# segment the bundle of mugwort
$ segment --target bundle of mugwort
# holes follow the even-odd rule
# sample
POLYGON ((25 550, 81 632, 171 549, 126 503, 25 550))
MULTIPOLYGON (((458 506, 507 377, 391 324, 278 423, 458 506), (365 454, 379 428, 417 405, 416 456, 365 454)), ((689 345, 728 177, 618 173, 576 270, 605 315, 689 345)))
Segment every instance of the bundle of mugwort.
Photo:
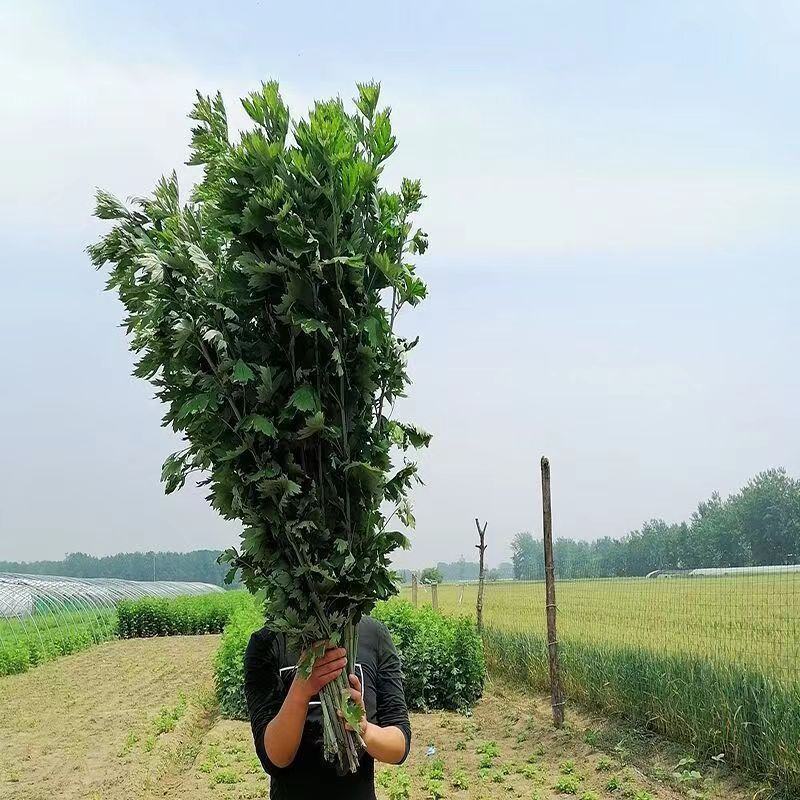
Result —
MULTIPOLYGON (((374 604, 396 592, 389 554, 408 543, 400 528, 414 527, 407 493, 418 471, 405 452, 428 444, 430 436, 415 426, 392 420, 390 411, 408 386, 407 354, 418 343, 394 333, 398 312, 423 300, 427 291, 410 260, 427 249, 427 235, 410 223, 423 198, 419 181, 403 180, 398 192, 379 186, 383 165, 396 148, 388 109, 378 110, 379 85, 359 85, 353 114, 338 99, 316 103, 307 118, 293 123, 275 82, 241 100, 254 128, 231 138, 222 97, 196 97, 190 163, 204 169, 188 203, 180 203, 176 175, 160 180, 151 197, 122 203, 103 191, 97 193, 96 217, 114 222, 110 232, 88 250, 96 267, 109 264, 108 288, 117 292, 126 310, 125 323, 137 361, 134 374, 151 382, 167 408, 163 423, 182 433, 186 447, 165 460, 162 476, 168 493, 183 486, 189 474, 198 472, 213 507, 225 518, 243 521, 241 545, 222 554, 247 587, 264 599, 268 626, 307 653, 300 669, 308 675, 325 641, 346 646, 352 671, 358 621, 374 604)), ((355 728, 360 710, 349 699, 345 674, 322 691, 326 756, 347 772, 358 769, 359 734, 346 732, 336 713, 341 710, 355 728)))

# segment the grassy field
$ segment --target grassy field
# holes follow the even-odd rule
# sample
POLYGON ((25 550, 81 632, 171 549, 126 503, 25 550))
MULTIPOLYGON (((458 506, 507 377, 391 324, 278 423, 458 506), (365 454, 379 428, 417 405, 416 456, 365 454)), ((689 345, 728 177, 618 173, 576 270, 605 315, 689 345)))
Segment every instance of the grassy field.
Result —
MULTIPOLYGON (((557 588, 559 636, 575 642, 639 648, 663 654, 682 654, 749 667, 794 684, 800 676, 800 574, 722 578, 620 579, 558 581, 557 588)), ((544 582, 498 582, 485 584, 484 620, 495 629, 527 633, 545 628, 544 582)), ((440 610, 474 615, 477 592, 475 583, 463 586, 451 584, 438 587, 440 610)), ((420 586, 420 601, 430 598, 429 590, 420 586)), ((402 596, 410 598, 410 589, 405 588, 402 596)))
MULTIPOLYGON (((692 744, 699 752, 719 755, 760 775, 765 775, 800 796, 800 701, 798 620, 800 616, 800 583, 795 575, 691 579, 562 581, 557 584, 558 632, 567 697, 588 706, 618 712, 657 731, 692 744)), ((487 583, 484 607, 486 653, 492 670, 537 688, 548 686, 543 583, 487 583)), ((439 586, 439 606, 444 611, 474 614, 477 586, 439 586)))
MULTIPOLYGON (((217 635, 106 642, 91 650, 48 663, 29 673, 0 679, 0 800, 40 800, 56 796, 62 800, 141 800, 191 798, 195 800, 250 800, 268 797, 269 783, 255 757, 249 724, 219 719, 212 698, 212 656, 219 642, 217 635)), ((382 800, 425 800, 439 798, 470 800, 581 798, 592 800, 616 796, 641 800, 678 800, 682 798, 750 800, 759 788, 739 781, 724 765, 679 763, 687 755, 682 749, 634 729, 610 724, 601 718, 574 713, 563 731, 553 731, 547 704, 541 697, 494 682, 470 717, 448 712, 412 715, 413 740, 410 758, 402 768, 379 767, 378 796, 382 800)))

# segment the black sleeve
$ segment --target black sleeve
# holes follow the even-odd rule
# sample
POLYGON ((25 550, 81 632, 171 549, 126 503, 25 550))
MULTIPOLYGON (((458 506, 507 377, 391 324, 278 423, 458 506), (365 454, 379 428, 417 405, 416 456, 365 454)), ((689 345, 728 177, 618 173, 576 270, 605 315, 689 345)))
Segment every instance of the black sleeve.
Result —
POLYGON ((377 704, 376 713, 377 723, 382 727, 396 726, 403 732, 406 742, 405 752, 399 764, 406 760, 410 749, 411 737, 411 728, 403 689, 401 664, 393 642, 387 628, 381 624, 378 646, 378 661, 376 694, 377 704))
POLYGON ((283 698, 278 661, 272 636, 268 638, 256 631, 251 637, 245 653, 244 664, 244 688, 256 751, 264 769, 271 776, 283 771, 271 762, 266 752, 264 744, 264 733, 268 724, 278 713, 283 702, 283 698))

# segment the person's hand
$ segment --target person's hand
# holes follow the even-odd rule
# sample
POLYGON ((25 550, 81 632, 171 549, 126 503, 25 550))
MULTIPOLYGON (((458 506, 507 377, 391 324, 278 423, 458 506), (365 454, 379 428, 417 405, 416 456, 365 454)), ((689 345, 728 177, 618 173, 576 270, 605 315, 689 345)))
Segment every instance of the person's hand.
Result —
POLYGON ((293 681, 293 687, 300 692, 303 698, 308 701, 320 692, 322 688, 334 680, 341 674, 347 663, 346 650, 340 647, 327 649, 323 655, 315 661, 311 674, 306 680, 297 672, 293 681))
MULTIPOLYGON (((355 674, 349 674, 350 691, 350 696, 355 703, 361 708, 362 712, 361 719, 359 723, 359 734, 364 738, 368 725, 365 705, 363 700, 362 689, 359 679, 355 674)), ((353 727, 349 723, 345 721, 341 711, 338 711, 339 716, 342 720, 346 730, 352 731, 353 727)))

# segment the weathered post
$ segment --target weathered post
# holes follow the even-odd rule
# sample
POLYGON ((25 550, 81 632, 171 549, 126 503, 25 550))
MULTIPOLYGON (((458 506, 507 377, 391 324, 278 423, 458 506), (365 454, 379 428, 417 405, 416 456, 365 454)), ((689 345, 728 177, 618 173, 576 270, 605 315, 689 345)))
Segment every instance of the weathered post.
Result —
POLYGON ((561 681, 556 625, 556 607, 552 528, 551 485, 549 460, 542 456, 541 467, 543 514, 543 531, 546 595, 546 607, 549 671, 551 690, 551 701, 554 726, 560 729, 564 720, 564 702, 561 681))
POLYGON ((412 597, 412 602, 415 607, 418 605, 418 579, 417 574, 415 571, 412 575, 412 585, 411 589, 412 597))
POLYGON ((431 587, 431 601, 433 610, 436 611, 438 610, 438 584, 432 582, 431 587))
POLYGON ((476 608, 476 621, 478 632, 482 631, 483 619, 483 596, 484 592, 485 560, 484 555, 486 550, 485 537, 486 528, 488 523, 484 523, 483 528, 476 517, 475 522, 478 531, 479 543, 475 545, 479 552, 479 575, 478 592, 476 608))

